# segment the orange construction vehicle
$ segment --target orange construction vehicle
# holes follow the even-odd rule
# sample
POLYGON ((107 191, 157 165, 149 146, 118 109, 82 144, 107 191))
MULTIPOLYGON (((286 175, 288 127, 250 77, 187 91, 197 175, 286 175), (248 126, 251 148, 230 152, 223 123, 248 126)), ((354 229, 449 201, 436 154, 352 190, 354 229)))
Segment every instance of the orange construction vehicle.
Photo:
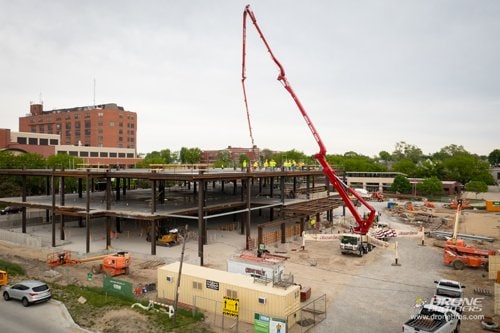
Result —
POLYGON ((129 274, 130 256, 128 252, 119 252, 112 254, 79 259, 72 258, 71 251, 62 251, 60 252, 55 252, 48 255, 47 262, 50 267, 65 265, 73 265, 100 260, 102 259, 102 263, 97 265, 93 265, 92 272, 96 274, 103 273, 109 276, 114 276, 124 274, 129 274))
POLYGON ((0 286, 4 286, 8 284, 8 273, 6 271, 0 270, 0 286))
POLYGON ((457 203, 455 222, 453 233, 451 238, 447 240, 444 250, 444 264, 453 266, 456 270, 461 270, 465 267, 483 267, 487 269, 490 255, 496 255, 495 251, 480 249, 471 245, 466 245, 463 239, 457 239, 459 217, 462 209, 462 200, 458 198, 457 203))
POLYGON ((381 202, 385 200, 385 199, 384 195, 380 192, 372 192, 371 197, 371 199, 377 201, 381 202))

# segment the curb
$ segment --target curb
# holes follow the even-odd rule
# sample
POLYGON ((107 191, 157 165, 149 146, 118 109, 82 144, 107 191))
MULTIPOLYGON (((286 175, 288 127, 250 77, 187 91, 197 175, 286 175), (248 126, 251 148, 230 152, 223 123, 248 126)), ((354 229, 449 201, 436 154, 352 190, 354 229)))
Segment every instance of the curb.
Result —
POLYGON ((77 324, 74 321, 67 308, 64 303, 54 299, 51 299, 50 302, 55 303, 60 309, 63 317, 69 324, 70 329, 71 327, 76 329, 82 332, 89 333, 95 333, 92 331, 90 331, 81 327, 77 324))

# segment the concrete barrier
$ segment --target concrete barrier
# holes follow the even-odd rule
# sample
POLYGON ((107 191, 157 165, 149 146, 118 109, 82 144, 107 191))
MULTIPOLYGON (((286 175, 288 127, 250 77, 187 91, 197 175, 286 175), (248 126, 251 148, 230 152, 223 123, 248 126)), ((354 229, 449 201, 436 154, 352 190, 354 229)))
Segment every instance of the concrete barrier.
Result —
POLYGON ((16 244, 27 246, 35 248, 42 248, 42 238, 38 236, 35 236, 27 234, 5 230, 0 230, 0 240, 10 242, 16 244))

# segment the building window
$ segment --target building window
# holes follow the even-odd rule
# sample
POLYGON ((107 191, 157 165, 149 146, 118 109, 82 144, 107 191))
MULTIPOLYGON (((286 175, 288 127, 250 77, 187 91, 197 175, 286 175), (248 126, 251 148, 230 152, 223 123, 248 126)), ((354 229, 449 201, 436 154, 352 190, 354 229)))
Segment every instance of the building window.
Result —
POLYGON ((81 127, 80 122, 75 122, 75 128, 80 128, 81 127))
POLYGON ((107 158, 108 157, 108 153, 106 152, 100 152, 100 157, 104 157, 107 158))
POLYGON ((118 148, 123 148, 123 144, 119 143, 121 144, 118 144, 118 148))
POLYGON ((202 284, 201 282, 193 281, 193 289, 202 290, 202 284))
POLYGON ((71 135, 71 131, 70 130, 66 130, 65 135, 68 137, 72 136, 71 135))
POLYGON ((36 133, 36 126, 31 126, 31 132, 36 133))
POLYGON ((116 158, 117 157, 117 153, 115 153, 111 152, 110 155, 111 158, 116 158))
POLYGON ((47 127, 47 132, 51 134, 52 134, 53 128, 52 124, 48 124, 47 127))
POLYGON ((98 126, 103 126, 103 122, 98 122, 98 126))
POLYGON ((88 157, 88 152, 86 151, 81 151, 80 153, 80 157, 88 157))
POLYGON ((56 116, 56 121, 61 121, 62 119, 60 115, 56 116))
POLYGON ((119 137, 118 140, 119 142, 123 142, 123 137, 119 137))
POLYGON ((71 123, 70 122, 66 122, 65 127, 67 129, 71 129, 71 123))
POLYGON ((85 128, 91 128, 91 121, 85 121, 85 128))
POLYGON ((31 145, 38 145, 38 141, 37 138, 28 138, 28 144, 31 145))
POLYGON ((133 158, 134 156, 133 155, 135 154, 131 153, 127 153, 127 158, 133 158))
POLYGON ((115 123, 113 122, 109 122, 109 125, 110 127, 114 127, 115 123))
POLYGON ((44 138, 40 138, 40 143, 38 144, 43 145, 48 145, 48 139, 44 138))
POLYGON ((85 135, 91 135, 91 130, 89 129, 85 129, 85 135))
POLYGON ((57 139, 50 139, 50 145, 58 145, 59 144, 57 139))
POLYGON ((44 125, 39 125, 39 133, 44 133, 44 125))
POLYGON ((121 128, 119 131, 120 136, 121 135, 123 134, 123 130, 121 128))
POLYGON ((60 155, 58 154, 63 155, 67 155, 67 152, 65 151, 58 151, 57 154, 60 155))
POLYGON ((75 130, 75 136, 79 137, 81 134, 80 130, 76 129, 78 130, 75 130))
POLYGON ((25 137, 18 137, 17 139, 17 143, 20 144, 26 144, 27 142, 27 138, 25 137))
POLYGON ((120 119, 123 118, 123 114, 120 113, 119 116, 120 119))
POLYGON ((69 120, 67 119, 71 118, 71 115, 68 113, 67 112, 64 116, 64 119, 69 120))
POLYGON ((90 152, 90 157, 98 157, 98 152, 90 152))
POLYGON ((77 113, 74 114, 74 119, 79 119, 79 114, 77 113))
POLYGON ((86 113, 85 116, 85 118, 90 118, 90 113, 86 113))
POLYGON ((78 152, 76 151, 69 151, 69 155, 72 156, 78 156, 78 152))
POLYGON ((98 129, 98 134, 103 134, 103 129, 98 129))
POLYGON ((237 291, 228 289, 226 291, 226 296, 231 298, 236 299, 238 298, 237 293, 237 291))
POLYGON ((119 153, 118 156, 120 158, 125 158, 126 154, 124 153, 119 153))
MULTIPOLYGON (((103 112, 99 112, 98 115, 98 117, 103 117, 104 113, 103 115, 103 112)), ((102 124, 102 123, 101 122, 101 124, 102 124)))
POLYGON ((123 127, 123 123, 121 121, 119 124, 119 127, 123 127))

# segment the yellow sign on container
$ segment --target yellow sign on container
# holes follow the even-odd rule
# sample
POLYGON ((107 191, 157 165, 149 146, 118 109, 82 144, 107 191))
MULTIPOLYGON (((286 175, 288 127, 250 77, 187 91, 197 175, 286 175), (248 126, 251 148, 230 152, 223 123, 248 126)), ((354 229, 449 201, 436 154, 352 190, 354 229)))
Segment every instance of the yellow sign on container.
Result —
POLYGON ((231 316, 238 317, 239 313, 239 299, 232 298, 224 296, 223 307, 223 314, 231 316))

